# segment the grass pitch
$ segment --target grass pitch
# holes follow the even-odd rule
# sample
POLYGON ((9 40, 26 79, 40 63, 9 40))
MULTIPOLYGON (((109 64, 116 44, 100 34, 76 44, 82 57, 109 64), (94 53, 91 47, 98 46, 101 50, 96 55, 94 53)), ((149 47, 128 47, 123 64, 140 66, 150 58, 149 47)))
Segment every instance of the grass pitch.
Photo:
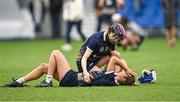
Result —
MULTIPOLYGON (((129 67, 135 70, 139 75, 144 68, 153 69, 157 72, 157 84, 141 84, 138 86, 130 86, 108 87, 58 87, 58 82, 54 81, 55 87, 49 88, 36 88, 32 86, 39 84, 40 81, 45 78, 45 76, 39 79, 34 81, 28 82, 31 86, 22 88, 0 88, 0 101, 133 101, 180 101, 180 39, 177 40, 177 47, 172 49, 167 47, 166 40, 162 38, 155 39, 146 39, 140 48, 140 50, 135 52, 129 50, 124 52, 121 48, 116 49, 121 52, 122 57, 128 62, 129 67)), ((47 62, 51 51, 55 49, 61 50, 61 46, 65 42, 61 40, 21 40, 19 41, 0 41, 0 86, 11 81, 11 77, 18 78, 26 74, 42 63, 47 62)), ((63 52, 74 69, 76 71, 76 62, 75 64, 77 54, 82 43, 83 42, 73 41, 73 50, 70 52, 63 52)))

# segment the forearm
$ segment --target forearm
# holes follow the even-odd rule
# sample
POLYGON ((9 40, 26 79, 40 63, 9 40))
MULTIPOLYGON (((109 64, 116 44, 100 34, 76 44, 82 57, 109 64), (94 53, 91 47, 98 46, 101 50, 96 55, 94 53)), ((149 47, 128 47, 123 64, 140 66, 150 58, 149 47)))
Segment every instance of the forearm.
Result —
POLYGON ((125 60, 124 59, 120 59, 116 58, 115 61, 116 59, 115 64, 116 64, 120 66, 121 66, 121 68, 125 70, 125 71, 130 70, 125 60))
POLYGON ((121 54, 117 51, 111 51, 111 55, 117 57, 117 58, 121 58, 121 54))
POLYGON ((92 52, 92 50, 88 48, 87 47, 86 51, 83 56, 81 60, 81 64, 83 71, 83 73, 87 73, 87 61, 92 52))
POLYGON ((83 73, 86 73, 87 71, 87 59, 86 58, 82 58, 81 62, 82 70, 83 68, 83 73))

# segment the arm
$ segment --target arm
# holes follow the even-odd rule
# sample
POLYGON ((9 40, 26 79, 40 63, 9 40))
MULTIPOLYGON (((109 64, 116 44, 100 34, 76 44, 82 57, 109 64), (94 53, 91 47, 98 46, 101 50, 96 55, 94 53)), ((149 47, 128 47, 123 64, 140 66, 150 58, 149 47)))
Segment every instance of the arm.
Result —
POLYGON ((125 60, 123 59, 121 59, 115 56, 113 56, 113 58, 112 56, 108 65, 107 71, 111 70, 112 72, 112 70, 115 71, 115 66, 118 65, 119 66, 126 71, 129 70, 129 69, 125 60))
POLYGON ((81 61, 81 65, 83 69, 83 73, 84 81, 88 83, 92 82, 90 80, 91 75, 88 73, 87 68, 87 60, 92 53, 93 51, 91 49, 87 48, 86 51, 83 56, 81 61))
POLYGON ((111 51, 111 55, 117 57, 118 58, 122 57, 121 56, 119 52, 114 50, 115 51, 111 51))
POLYGON ((125 60, 124 59, 120 59, 116 57, 112 57, 110 60, 110 61, 107 68, 107 72, 110 71, 120 71, 122 70, 127 71, 125 72, 129 75, 135 75, 135 73, 129 68, 128 67, 128 66, 125 60))

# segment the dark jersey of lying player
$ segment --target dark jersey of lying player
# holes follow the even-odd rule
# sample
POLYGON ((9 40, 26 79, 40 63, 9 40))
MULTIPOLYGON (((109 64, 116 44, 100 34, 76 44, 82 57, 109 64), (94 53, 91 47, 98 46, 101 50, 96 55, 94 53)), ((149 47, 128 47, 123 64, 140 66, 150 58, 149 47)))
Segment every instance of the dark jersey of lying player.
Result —
POLYGON ((114 72, 107 73, 98 71, 93 71, 95 72, 90 72, 91 76, 93 76, 93 79, 90 81, 92 81, 90 85, 91 86, 117 86, 118 84, 115 79, 116 74, 115 76, 114 72))
POLYGON ((87 62, 87 70, 90 71, 91 69, 92 68, 93 68, 98 61, 98 60, 104 56, 111 55, 111 51, 114 51, 115 49, 115 44, 112 44, 107 41, 107 33, 103 31, 102 32, 98 32, 94 34, 89 38, 87 40, 81 47, 80 51, 77 58, 77 65, 79 72, 80 72, 84 71, 82 70, 81 61, 84 54, 86 50, 86 49, 90 49, 92 52, 92 53, 88 59, 87 62))
POLYGON ((78 75, 77 75, 78 73, 72 70, 69 70, 66 74, 62 80, 61 80, 59 85, 62 86, 116 86, 119 84, 115 81, 115 77, 116 75, 112 72, 113 73, 98 72, 100 71, 90 72, 90 73, 93 77, 93 79, 91 79, 91 83, 89 84, 85 82, 82 80, 78 80, 78 75))

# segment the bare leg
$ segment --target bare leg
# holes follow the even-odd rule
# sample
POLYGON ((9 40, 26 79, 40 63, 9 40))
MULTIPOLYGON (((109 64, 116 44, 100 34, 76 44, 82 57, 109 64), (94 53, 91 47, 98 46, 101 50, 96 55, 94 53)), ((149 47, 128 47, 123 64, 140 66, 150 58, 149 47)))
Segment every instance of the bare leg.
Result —
POLYGON ((168 45, 169 47, 170 44, 170 39, 169 34, 170 32, 166 27, 165 32, 166 37, 168 45))
POLYGON ((59 79, 62 80, 62 79, 66 73, 70 70, 71 70, 70 66, 67 60, 63 54, 59 51, 58 50, 54 50, 53 53, 53 54, 55 61, 57 69, 58 75, 59 75, 59 79))
POLYGON ((177 30, 176 26, 173 26, 171 29, 171 36, 172 34, 171 41, 171 47, 175 47, 176 41, 176 36, 177 30))
POLYGON ((128 46, 130 43, 128 39, 126 38, 124 39, 120 42, 121 46, 122 44, 123 50, 126 50, 128 46))
POLYGON ((137 42, 133 34, 131 33, 133 32, 128 32, 127 36, 126 36, 130 43, 130 44, 135 45, 137 44, 137 42))
POLYGON ((36 86, 39 87, 49 87, 53 86, 52 82, 53 78, 53 76, 56 80, 61 81, 61 80, 64 76, 70 69, 70 68, 69 64, 64 56, 61 52, 57 50, 53 50, 50 56, 49 60, 47 73, 46 80, 41 82, 41 84, 36 86))
POLYGON ((138 50, 139 46, 138 48, 138 43, 140 42, 140 38, 136 35, 131 32, 128 32, 127 37, 129 44, 131 44, 132 48, 132 50, 135 50, 133 51, 138 50))
POLYGON ((31 72, 24 76, 24 80, 27 81, 25 82, 37 79, 43 75, 43 74, 47 73, 48 68, 48 64, 43 63, 43 64, 40 65, 35 69, 31 72))
POLYGON ((59 80, 59 76, 57 70, 56 71, 57 64, 55 58, 55 56, 56 50, 52 51, 52 52, 49 59, 49 64, 44 63, 40 65, 35 69, 34 70, 23 77, 26 82, 29 81, 37 79, 42 76, 42 75, 48 73, 46 74, 51 75, 57 80, 59 80))
POLYGON ((49 68, 47 74, 48 75, 49 75, 53 76, 56 69, 57 65, 55 58, 55 50, 53 50, 51 54, 49 59, 49 63, 47 64, 49 64, 49 68))
POLYGON ((168 42, 168 46, 171 47, 175 47, 176 40, 176 36, 177 30, 176 26, 172 26, 171 28, 167 29, 165 29, 166 37, 166 38, 168 42))
MULTIPOLYGON (((49 64, 45 64, 45 63, 40 65, 35 69, 26 75, 18 79, 17 80, 5 85, 5 86, 12 87, 21 87, 24 85, 22 84, 28 81, 34 80, 42 76, 43 74, 48 73, 48 74, 45 81, 44 81, 39 85, 37 86, 40 87, 47 87, 52 86, 52 81, 53 77, 57 80, 59 80, 59 76, 60 76, 62 75, 57 75, 60 73, 58 73, 56 69, 57 67, 58 66, 59 69, 60 67, 59 62, 57 66, 56 60, 55 57, 57 50, 55 50, 53 51, 52 52, 49 59, 49 64)), ((63 62, 63 60, 57 60, 63 63, 65 63, 66 63, 66 58, 65 61, 63 62)), ((63 65, 65 64, 62 64, 62 69, 64 72, 64 67, 63 65)), ((65 73, 68 71, 66 71, 62 74, 61 72, 60 74, 65 75, 65 73)), ((62 57, 64 58, 63 54, 62 57)), ((68 66, 67 70, 69 68, 68 66)), ((59 57, 61 57, 60 55, 59 57)))

